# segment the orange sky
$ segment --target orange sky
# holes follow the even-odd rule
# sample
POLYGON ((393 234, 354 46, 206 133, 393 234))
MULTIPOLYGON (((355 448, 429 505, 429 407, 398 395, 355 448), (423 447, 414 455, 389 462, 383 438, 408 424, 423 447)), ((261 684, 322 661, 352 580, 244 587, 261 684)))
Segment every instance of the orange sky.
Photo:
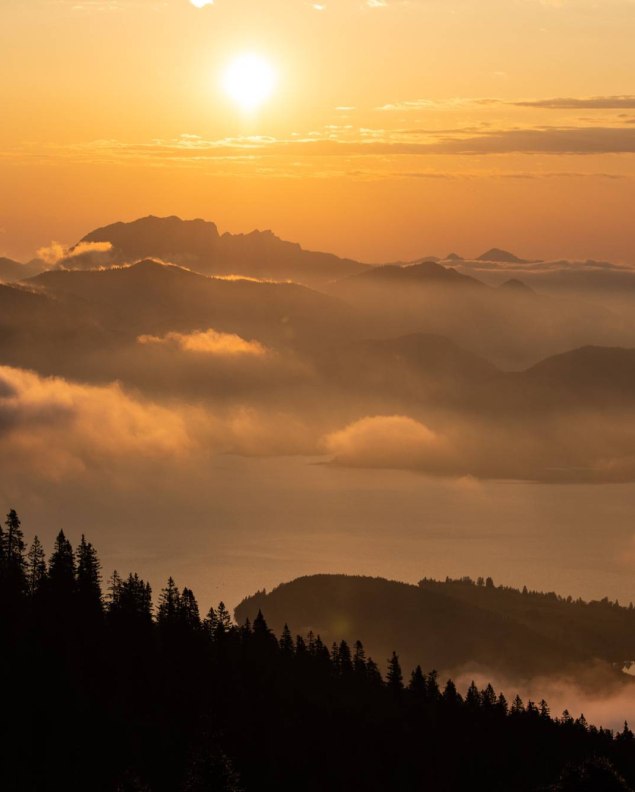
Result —
POLYGON ((476 254, 496 244, 524 255, 608 258, 635 264, 635 235, 632 230, 635 166, 635 2, 626 0, 325 0, 321 5, 301 0, 219 0, 200 9, 185 0, 2 0, 0 7, 0 254, 25 259, 53 239, 69 244, 95 226, 152 213, 214 219, 222 230, 241 231, 267 227, 306 246, 372 261, 404 259, 435 253, 476 254), (257 52, 279 73, 276 94, 256 113, 247 116, 220 89, 220 76, 228 61, 241 52, 257 52))

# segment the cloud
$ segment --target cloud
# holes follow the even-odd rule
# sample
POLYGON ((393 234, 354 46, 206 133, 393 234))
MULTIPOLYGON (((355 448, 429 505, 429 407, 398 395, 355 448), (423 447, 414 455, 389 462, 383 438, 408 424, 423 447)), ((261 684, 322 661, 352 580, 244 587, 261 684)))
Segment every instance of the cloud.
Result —
POLYGON ((503 104, 503 100, 495 98, 461 97, 450 97, 452 98, 442 99, 421 98, 413 100, 406 100, 385 104, 374 109, 381 112, 398 111, 402 111, 452 109, 458 109, 471 106, 493 106, 503 104))
POLYGON ((192 135, 143 143, 98 140, 78 146, 60 147, 56 154, 76 161, 107 164, 114 162, 143 162, 161 167, 178 164, 199 167, 204 161, 235 169, 245 164, 251 177, 258 160, 273 162, 274 158, 280 158, 280 162, 262 172, 269 177, 283 158, 320 157, 324 158, 447 155, 490 155, 516 153, 573 154, 616 154, 635 153, 635 126, 627 122, 622 126, 551 126, 500 128, 483 127, 480 131, 474 128, 398 130, 330 126, 301 136, 279 139, 268 136, 250 136, 209 140, 192 135))
POLYGON ((225 357, 244 356, 261 357, 269 353, 267 348, 258 341, 248 341, 235 334, 222 333, 211 329, 184 334, 176 332, 170 332, 161 337, 150 335, 139 336, 138 342, 142 344, 167 345, 188 352, 225 357))
POLYGON ((0 365, 0 435, 5 463, 10 459, 12 467, 25 467, 53 479, 83 471, 87 465, 98 466, 116 458, 164 457, 170 459, 183 454, 192 444, 183 419, 179 414, 151 403, 130 397, 118 384, 100 387, 71 383, 59 377, 44 378, 32 372, 0 365))
POLYGON ((357 467, 427 467, 430 462, 436 462, 446 449, 444 440, 424 424, 402 415, 364 417, 339 431, 329 434, 323 442, 327 451, 334 456, 336 462, 357 467))
POLYGON ((635 95, 618 95, 616 96, 598 96, 586 98, 555 98, 549 99, 520 101, 512 103, 514 106, 523 107, 529 107, 549 109, 572 109, 576 110, 583 109, 635 109, 635 95))
POLYGON ((489 132, 462 140, 456 139, 427 145, 429 150, 436 153, 491 154, 518 153, 579 154, 635 153, 635 130, 621 127, 545 127, 547 128, 515 129, 489 132))
POLYGON ((39 248, 36 252, 36 256, 46 262, 47 264, 52 265, 65 256, 67 251, 67 248, 59 242, 52 241, 50 245, 39 248))
POLYGON ((108 263, 109 257, 104 258, 102 254, 109 254, 113 248, 110 242, 82 242, 71 248, 54 241, 49 245, 38 249, 36 253, 37 257, 43 260, 50 266, 58 265, 64 268, 89 268, 108 263))
POLYGON ((24 475, 52 481, 85 475, 109 476, 109 483, 122 480, 127 483, 152 466, 187 469, 188 464, 205 465, 215 454, 264 455, 315 454, 320 422, 276 404, 270 407, 224 400, 188 403, 172 399, 164 404, 150 400, 115 383, 97 386, 73 382, 60 377, 42 377, 34 372, 0 365, 0 441, 3 451, 0 461, 0 477, 5 481, 24 475))

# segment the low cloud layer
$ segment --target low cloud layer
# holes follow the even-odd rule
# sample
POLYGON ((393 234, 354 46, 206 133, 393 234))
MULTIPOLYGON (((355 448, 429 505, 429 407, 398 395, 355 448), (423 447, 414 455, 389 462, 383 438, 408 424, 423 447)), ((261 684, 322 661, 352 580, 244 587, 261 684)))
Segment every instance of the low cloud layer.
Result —
POLYGON ((384 468, 417 470, 430 475, 548 481, 630 481, 635 475, 635 422, 629 412, 614 411, 610 416, 601 412, 568 410, 564 408, 553 415, 525 416, 523 421, 463 414, 435 416, 433 429, 421 421, 405 415, 375 416, 362 418, 335 432, 329 433, 323 440, 323 447, 338 465, 363 468, 384 468), (579 433, 583 424, 585 433, 579 433))
POLYGON ((299 415, 284 409, 247 403, 193 405, 183 402, 160 403, 126 390, 117 383, 101 386, 85 385, 57 377, 43 377, 33 372, 0 365, 0 438, 3 448, 0 470, 6 477, 26 474, 50 480, 60 480, 85 474, 119 474, 123 469, 147 473, 147 465, 158 464, 186 468, 190 463, 207 464, 214 454, 236 453, 249 456, 315 453, 318 428, 299 415))
POLYGON ((139 344, 166 345, 183 351, 223 357, 242 357, 246 356, 261 357, 268 354, 268 350, 259 341, 248 341, 235 334, 222 333, 211 329, 185 334, 183 333, 171 332, 161 337, 150 335, 143 335, 138 338, 139 344))
POLYGON ((11 459, 11 466, 33 468, 35 472, 53 478, 79 473, 89 464, 97 466, 114 458, 147 457, 177 458, 189 450, 192 442, 183 419, 178 413, 131 397, 117 384, 101 387, 76 384, 57 377, 43 378, 32 372, 0 366, 0 434, 2 438, 5 460, 11 459))
POLYGON ((427 467, 436 465, 444 455, 445 447, 443 439, 422 423, 405 416, 394 415, 368 417, 361 419, 338 431, 328 435, 324 442, 326 450, 334 456, 335 461, 342 464, 360 467, 427 467))

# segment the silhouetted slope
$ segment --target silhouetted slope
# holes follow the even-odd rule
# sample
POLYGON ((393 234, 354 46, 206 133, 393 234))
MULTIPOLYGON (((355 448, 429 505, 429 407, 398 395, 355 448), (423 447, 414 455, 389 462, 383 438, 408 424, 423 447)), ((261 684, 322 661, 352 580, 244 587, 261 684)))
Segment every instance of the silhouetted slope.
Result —
POLYGON ((536 397, 544 403, 552 403, 565 397, 572 405, 595 405, 598 401, 609 402, 625 402, 632 403, 635 399, 635 349, 587 346, 547 358, 519 375, 519 386, 532 388, 536 397))
POLYGON ((25 264, 6 258, 0 257, 0 282, 8 283, 21 280, 32 276, 45 269, 45 263, 36 260, 25 264))
POLYGON ((440 593, 457 601, 497 613, 538 634, 544 639, 553 640, 574 648, 589 658, 601 658, 621 667, 621 663, 635 661, 635 610, 631 607, 622 607, 606 599, 589 603, 559 596, 552 592, 546 593, 516 589, 504 586, 495 586, 491 580, 488 585, 478 585, 469 579, 439 581, 424 579, 418 584, 424 591, 440 593))
POLYGON ((481 395, 486 402, 490 397, 490 390, 503 381, 506 376, 487 360, 464 349, 448 338, 432 334, 419 333, 388 339, 373 339, 340 344, 324 350, 321 361, 321 370, 327 378, 348 391, 381 397, 390 396, 397 400, 396 404, 405 404, 412 401, 439 402, 445 405, 475 403, 481 395))
POLYGON ((160 218, 151 216, 128 223, 119 222, 93 231, 86 235, 80 242, 109 242, 113 247, 112 260, 119 263, 127 263, 144 258, 157 258, 184 266, 204 274, 227 275, 231 274, 277 280, 292 280, 300 283, 317 284, 362 271, 367 265, 326 253, 307 251, 297 244, 281 240, 270 231, 254 231, 248 234, 219 234, 215 224, 200 219, 185 221, 176 217, 160 218))
POLYGON ((47 373, 56 373, 56 362, 62 357, 71 359, 81 352, 92 352, 103 347, 105 339, 102 331, 84 306, 78 305, 69 311, 64 302, 52 296, 35 291, 22 284, 0 285, 0 364, 7 364, 43 370, 47 373))
POLYGON ((456 287, 461 286, 484 286, 477 279, 461 274, 449 267, 445 267, 434 261, 427 260, 416 264, 404 265, 388 264, 371 268, 348 278, 345 285, 350 286, 351 282, 374 283, 390 282, 396 285, 413 286, 411 285, 448 286, 456 287))
POLYGON ((506 281, 498 287, 501 289, 514 292, 518 294, 535 295, 535 291, 521 280, 513 278, 506 281))
MULTIPOLYGON (((405 665, 420 665, 450 672, 466 666, 471 668, 482 667, 523 675, 530 675, 561 671, 570 664, 581 662, 591 654, 583 648, 542 634, 534 627, 523 624, 496 610, 482 608, 479 604, 446 596, 442 588, 433 590, 377 578, 336 575, 317 575, 300 578, 279 586, 267 594, 259 593, 242 601, 235 610, 238 623, 253 618, 261 609, 274 629, 281 629, 286 621, 293 632, 305 632, 312 630, 328 644, 340 635, 350 641, 359 636, 369 653, 380 662, 385 661, 394 646, 398 646, 405 665)), ((635 637, 632 650, 635 657, 635 637)))
POLYGON ((87 304, 102 324, 130 338, 142 333, 160 334, 172 331, 188 331, 211 328, 273 343, 297 344, 324 337, 334 338, 348 329, 350 319, 344 305, 337 300, 296 284, 233 280, 205 277, 183 268, 147 260, 130 266, 96 271, 49 271, 29 281, 31 285, 59 298, 67 298, 87 304))

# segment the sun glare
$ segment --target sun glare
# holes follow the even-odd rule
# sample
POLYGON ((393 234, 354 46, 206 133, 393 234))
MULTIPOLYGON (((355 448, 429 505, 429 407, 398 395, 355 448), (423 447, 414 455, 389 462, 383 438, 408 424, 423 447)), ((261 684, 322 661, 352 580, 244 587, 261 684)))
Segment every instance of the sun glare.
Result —
POLYGON ((252 111, 258 108, 271 96, 276 84, 276 74, 270 63, 256 54, 244 54, 235 58, 227 67, 223 75, 222 84, 227 95, 245 111, 252 111))

